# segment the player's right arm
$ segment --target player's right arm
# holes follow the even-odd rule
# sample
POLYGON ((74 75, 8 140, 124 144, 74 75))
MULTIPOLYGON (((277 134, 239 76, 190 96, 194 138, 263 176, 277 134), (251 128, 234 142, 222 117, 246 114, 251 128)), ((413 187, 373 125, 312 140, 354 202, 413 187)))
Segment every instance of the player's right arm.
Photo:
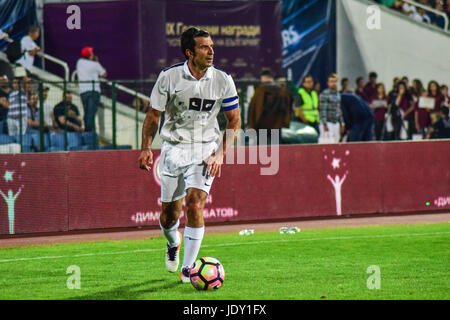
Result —
POLYGON ((162 112, 152 108, 150 108, 143 123, 142 136, 141 153, 138 159, 140 169, 150 171, 151 167, 153 163, 153 155, 151 150, 151 146, 155 136, 158 130, 159 124, 159 120, 161 116, 162 112))

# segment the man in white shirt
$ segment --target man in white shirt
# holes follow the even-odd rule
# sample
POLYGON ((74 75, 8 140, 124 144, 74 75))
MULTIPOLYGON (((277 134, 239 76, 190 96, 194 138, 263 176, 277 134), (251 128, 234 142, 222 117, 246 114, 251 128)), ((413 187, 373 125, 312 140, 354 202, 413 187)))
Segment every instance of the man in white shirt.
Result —
POLYGON ((99 77, 106 78, 107 72, 99 62, 98 57, 94 55, 94 49, 91 47, 84 47, 81 52, 81 57, 77 62, 76 67, 79 83, 79 88, 84 110, 84 115, 85 131, 94 131, 95 125, 95 118, 100 100, 100 88, 99 77))
POLYGON ((22 56, 15 62, 26 68, 27 71, 31 72, 31 67, 33 66, 34 62, 35 55, 42 50, 40 48, 35 42, 39 37, 40 33, 40 30, 38 26, 31 26, 29 29, 28 35, 21 39, 21 48, 22 56))
POLYGON ((160 162, 162 211, 160 217, 160 225, 163 233, 167 239, 166 266, 169 272, 175 272, 179 264, 179 252, 182 239, 178 229, 183 199, 186 195, 187 222, 184 231, 184 255, 180 278, 181 282, 188 283, 190 269, 197 257, 204 234, 203 208, 212 183, 216 174, 220 177, 222 163, 227 150, 232 144, 241 125, 239 102, 235 85, 231 76, 213 66, 213 42, 208 32, 194 28, 188 28, 181 36, 181 49, 187 61, 163 70, 153 88, 150 99, 151 107, 143 123, 141 152, 138 162, 141 169, 149 171, 153 161, 151 146, 158 129, 158 125, 162 112, 165 112, 165 120, 160 133, 163 143, 160 162), (227 129, 221 138, 217 116, 222 109, 227 120, 227 129))

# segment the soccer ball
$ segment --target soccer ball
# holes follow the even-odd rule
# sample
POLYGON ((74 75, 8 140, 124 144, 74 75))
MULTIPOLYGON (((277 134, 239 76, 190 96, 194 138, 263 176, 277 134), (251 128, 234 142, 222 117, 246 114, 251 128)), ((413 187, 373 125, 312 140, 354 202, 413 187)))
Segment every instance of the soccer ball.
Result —
POLYGON ((220 288, 224 281, 225 276, 224 269, 220 261, 215 258, 209 257, 202 257, 195 262, 192 267, 190 271, 190 280, 192 285, 198 290, 216 290, 220 288))

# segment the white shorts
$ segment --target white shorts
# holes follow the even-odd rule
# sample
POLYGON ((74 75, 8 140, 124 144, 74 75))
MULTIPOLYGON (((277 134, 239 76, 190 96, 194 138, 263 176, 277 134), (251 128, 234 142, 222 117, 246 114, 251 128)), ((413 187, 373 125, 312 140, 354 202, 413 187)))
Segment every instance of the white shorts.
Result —
POLYGON ((159 169, 161 181, 161 198, 162 202, 170 202, 175 201, 186 196, 186 189, 193 188, 204 190, 208 195, 214 178, 210 176, 206 171, 206 165, 203 161, 211 155, 217 148, 217 143, 212 143, 195 149, 193 145, 174 145, 164 141, 161 151, 161 157, 159 163, 159 169))

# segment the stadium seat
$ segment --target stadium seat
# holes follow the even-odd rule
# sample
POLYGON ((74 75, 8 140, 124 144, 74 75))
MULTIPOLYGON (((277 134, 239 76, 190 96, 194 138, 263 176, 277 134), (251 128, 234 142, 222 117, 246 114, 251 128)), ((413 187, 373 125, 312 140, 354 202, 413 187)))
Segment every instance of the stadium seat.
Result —
POLYGON ((69 150, 74 150, 71 148, 74 148, 79 147, 83 145, 82 137, 80 133, 76 132, 68 132, 67 135, 68 146, 69 150))
POLYGON ((117 148, 119 150, 128 150, 132 149, 132 146, 130 145, 118 145, 117 148))
MULTIPOLYGON (((39 132, 37 133, 33 133, 32 136, 32 141, 33 145, 36 150, 40 150, 40 134, 39 132)), ((45 151, 49 150, 50 146, 50 142, 49 133, 44 133, 43 138, 44 136, 44 151, 45 151)))
POLYGON ((65 151, 65 142, 64 133, 50 133, 50 146, 49 151, 53 152, 56 151, 65 151))
POLYGON ((82 134, 81 132, 82 144, 83 145, 87 145, 90 150, 97 149, 99 148, 98 143, 98 135, 94 132, 83 132, 82 134))
POLYGON ((3 134, 0 134, 0 145, 9 144, 9 143, 13 143, 16 141, 11 136, 3 134))

